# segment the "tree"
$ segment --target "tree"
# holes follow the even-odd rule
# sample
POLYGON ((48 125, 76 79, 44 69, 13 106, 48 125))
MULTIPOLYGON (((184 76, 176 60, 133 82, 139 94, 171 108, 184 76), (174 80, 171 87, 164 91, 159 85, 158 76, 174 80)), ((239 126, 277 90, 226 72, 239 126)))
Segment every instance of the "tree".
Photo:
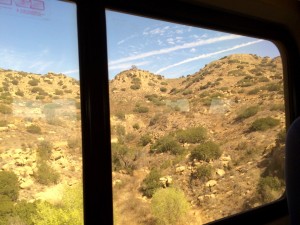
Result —
POLYGON ((183 222, 187 215, 189 208, 189 204, 185 197, 184 192, 179 189, 171 188, 167 188, 165 189, 161 189, 156 192, 153 196, 151 203, 151 207, 154 217, 156 217, 158 224, 165 225, 170 225, 183 224, 183 222))
POLYGON ((10 198, 11 201, 15 201, 18 199, 19 193, 19 185, 18 178, 15 173, 8 171, 1 171, 0 174, 0 195, 6 196, 10 198))
POLYGON ((65 189, 63 197, 61 203, 57 205, 52 205, 47 202, 41 202, 37 203, 37 214, 32 216, 32 220, 35 225, 53 225, 64 224, 79 225, 83 225, 83 199, 82 184, 78 184, 77 186, 71 187, 65 189))

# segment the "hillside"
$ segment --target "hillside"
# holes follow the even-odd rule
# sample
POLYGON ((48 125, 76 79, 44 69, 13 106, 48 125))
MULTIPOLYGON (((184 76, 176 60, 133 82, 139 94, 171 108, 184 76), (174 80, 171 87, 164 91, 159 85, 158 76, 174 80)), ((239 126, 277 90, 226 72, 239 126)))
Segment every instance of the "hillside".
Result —
POLYGON ((151 219, 146 212, 141 213, 138 206, 133 210, 132 199, 136 199, 137 203, 147 208, 151 202, 151 198, 142 197, 143 179, 155 168, 159 170, 161 177, 172 177, 172 186, 179 187, 186 195, 196 216, 189 217, 201 217, 203 222, 207 222, 245 210, 260 205, 277 198, 281 195, 282 189, 266 191, 262 183, 268 179, 278 179, 282 181, 283 167, 283 144, 277 139, 283 135, 285 124, 282 79, 282 66, 280 58, 262 58, 255 55, 229 55, 228 56, 210 63, 196 73, 176 79, 167 79, 162 76, 138 69, 133 69, 121 72, 110 83, 110 95, 113 154, 116 158, 115 164, 114 181, 123 185, 116 187, 115 203, 127 220, 123 224, 132 224, 140 218, 145 219, 135 224, 148 224, 151 219), (180 139, 182 134, 178 130, 188 131, 201 126, 208 132, 205 142, 209 141, 217 144, 223 153, 220 157, 207 162, 191 158, 191 153, 196 146, 203 145, 203 141, 193 142, 180 139), (185 148, 180 154, 171 148, 163 151, 158 143, 165 141, 164 137, 169 137, 185 148), (202 164, 211 166, 212 174, 206 178, 195 176, 197 170, 202 164), (130 194, 130 204, 118 196, 133 190, 137 191, 130 194), (122 155, 122 162, 119 150, 123 147, 128 149, 126 154, 122 155), (269 127, 261 124, 268 120, 275 124, 269 127), (213 182, 213 187, 208 188, 208 181, 213 182))
MULTIPOLYGON (((281 58, 262 58, 255 55, 241 54, 227 56, 208 64, 197 72, 189 75, 184 74, 179 78, 169 79, 135 67, 120 73, 110 82, 109 90, 110 96, 112 158, 114 197, 114 209, 116 224, 156 224, 156 218, 151 212, 152 195, 159 190, 174 187, 182 191, 188 202, 190 208, 184 224, 201 224, 246 210, 277 199, 284 191, 283 175, 285 122, 281 58)), ((81 215, 77 212, 73 214, 63 207, 65 203, 64 191, 81 184, 81 130, 79 81, 61 74, 48 73, 44 75, 34 74, 18 71, 0 69, 0 181, 5 178, 5 171, 17 178, 16 197, 9 201, 15 211, 19 207, 34 207, 25 217, 22 213, 6 211, 7 205, 0 205, 3 209, 0 214, 0 224, 13 224, 16 218, 24 223, 44 207, 49 210, 64 210, 71 215, 81 215), (50 202, 50 204, 40 205, 38 200, 50 202)), ((0 199, 5 194, 0 184, 0 199)))

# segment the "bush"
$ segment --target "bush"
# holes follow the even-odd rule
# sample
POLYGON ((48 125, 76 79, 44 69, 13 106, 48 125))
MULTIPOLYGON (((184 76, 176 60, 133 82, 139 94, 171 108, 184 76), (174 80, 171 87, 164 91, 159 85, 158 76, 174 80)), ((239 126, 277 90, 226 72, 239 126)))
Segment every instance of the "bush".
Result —
POLYGON ((29 126, 28 126, 26 130, 27 130, 27 132, 34 134, 41 134, 41 128, 37 125, 31 125, 29 126))
POLYGON ((238 115, 236 119, 237 120, 243 120, 245 119, 253 116, 256 115, 259 109, 259 107, 257 106, 252 106, 250 107, 249 107, 241 111, 238 115))
POLYGON ((5 224, 3 225, 9 224, 8 221, 8 220, 11 216, 13 212, 14 207, 14 203, 8 196, 0 194, 0 224, 5 224))
POLYGON ((52 152, 53 146, 51 142, 47 141, 43 141, 38 144, 37 152, 39 157, 39 158, 43 160, 46 160, 50 159, 52 152))
POLYGON ((11 81, 13 85, 18 85, 19 83, 19 81, 15 79, 11 81))
POLYGON ((192 90, 186 89, 188 90, 185 90, 181 93, 184 95, 192 94, 192 90))
POLYGON ((199 179, 203 181, 205 181, 211 179, 212 175, 212 173, 213 169, 211 165, 207 165, 203 164, 205 165, 201 165, 197 167, 195 172, 192 174, 193 178, 199 179))
POLYGON ((38 87, 33 87, 31 90, 32 93, 38 93, 39 95, 46 96, 47 95, 47 91, 46 93, 42 88, 38 87))
POLYGON ((133 90, 137 90, 141 88, 141 85, 139 84, 134 84, 129 87, 133 90))
POLYGON ((35 179, 41 184, 45 185, 56 184, 58 183, 60 177, 59 173, 58 173, 53 169, 45 162, 41 162, 36 173, 34 175, 35 179))
POLYGON ((6 120, 0 120, 0 127, 6 127, 8 123, 6 120))
POLYGON ((29 223, 27 224, 44 225, 60 225, 64 224, 73 225, 80 225, 84 224, 83 217, 83 201, 82 184, 78 184, 75 186, 65 188, 62 199, 60 203, 56 205, 51 205, 50 203, 41 201, 37 202, 36 207, 36 213, 31 216, 33 223, 29 223))
POLYGON ((28 81, 28 84, 32 86, 37 86, 39 84, 39 80, 35 79, 31 79, 33 80, 28 81))
POLYGON ((283 104, 273 104, 270 108, 271 111, 279 111, 284 112, 285 110, 285 105, 283 104))
POLYGON ((251 90, 248 92, 248 95, 253 95, 257 94, 260 90, 260 88, 255 88, 251 90))
POLYGON ((81 139, 78 137, 75 137, 68 139, 67 144, 68 142, 68 147, 72 149, 78 148, 79 147, 80 149, 81 145, 81 139))
POLYGON ((120 120, 124 121, 125 119, 125 113, 123 112, 117 112, 116 115, 116 117, 120 120))
POLYGON ((23 97, 24 96, 24 92, 20 90, 19 90, 14 93, 17 95, 23 97))
POLYGON ((55 93, 53 94, 58 95, 63 95, 64 92, 61 90, 55 89, 55 93))
POLYGON ((162 92, 166 92, 167 90, 167 88, 163 87, 161 87, 160 90, 162 92))
POLYGON ((277 177, 273 177, 267 176, 268 177, 264 177, 260 178, 257 189, 260 199, 263 203, 267 203, 277 199, 280 196, 282 185, 280 181, 277 177))
POLYGON ((133 160, 134 158, 134 154, 132 154, 133 152, 126 146, 122 144, 116 143, 112 143, 112 158, 113 170, 117 170, 124 169, 129 172, 133 172, 132 171, 134 168, 133 160))
POLYGON ((280 124, 280 120, 272 118, 273 117, 265 117, 267 118, 262 118, 255 120, 252 124, 250 128, 250 131, 264 131, 274 127, 280 124))
POLYGON ((201 127, 196 127, 194 128, 190 128, 186 130, 180 130, 176 132, 176 139, 181 143, 200 143, 204 142, 207 138, 207 132, 205 128, 201 127))
POLYGON ((156 124, 160 119, 161 115, 159 114, 154 115, 150 120, 149 125, 150 126, 152 126, 156 124))
POLYGON ((158 224, 165 225, 169 225, 184 224, 187 217, 187 214, 189 210, 189 204, 184 194, 184 192, 179 189, 171 188, 167 188, 165 189, 161 189, 156 192, 153 196, 152 200, 151 201, 151 206, 152 212, 154 216, 157 220, 158 224))
POLYGON ((5 93, 1 93, 0 98, 0 99, 2 103, 11 104, 13 102, 13 98, 9 92, 3 92, 5 93))
POLYGON ((156 141, 156 143, 151 146, 151 152, 159 152, 157 153, 166 152, 170 152, 170 153, 175 155, 182 154, 184 151, 183 147, 180 146, 173 137, 169 136, 165 136, 156 141))
POLYGON ((218 144, 215 143, 211 141, 209 141, 207 142, 202 144, 195 147, 192 151, 190 156, 191 160, 197 159, 198 160, 209 161, 214 159, 218 159, 222 154, 222 152, 218 144))
POLYGON ((8 171, 0 171, 0 196, 7 196, 11 201, 15 201, 18 199, 19 193, 19 183, 17 175, 15 173, 8 171))
POLYGON ((269 91, 271 92, 280 91, 281 91, 283 87, 282 88, 282 84, 278 83, 272 83, 267 85, 264 87, 264 88, 269 91))
POLYGON ((151 198, 155 192, 155 191, 161 187, 161 183, 160 183, 159 179, 161 176, 160 172, 158 170, 154 169, 152 169, 148 175, 145 178, 142 182, 141 190, 143 194, 149 198, 151 198))
POLYGON ((145 106, 136 106, 134 110, 134 112, 141 113, 147 113, 149 110, 149 108, 145 106))
POLYGON ((140 125, 138 123, 134 123, 136 124, 133 124, 132 128, 133 126, 133 129, 138 130, 140 129, 140 125))
POLYGON ((11 107, 3 104, 0 104, 0 112, 3 114, 12 114, 13 111, 11 107))
POLYGON ((33 203, 27 202, 24 200, 22 200, 15 205, 14 210, 15 219, 18 221, 23 221, 18 223, 16 222, 13 224, 20 225, 31 225, 33 224, 32 217, 33 216, 37 213, 37 207, 36 202, 33 203))
POLYGON ((151 143, 151 136, 148 134, 144 134, 146 135, 141 136, 139 143, 143 146, 145 146, 150 143, 151 143))

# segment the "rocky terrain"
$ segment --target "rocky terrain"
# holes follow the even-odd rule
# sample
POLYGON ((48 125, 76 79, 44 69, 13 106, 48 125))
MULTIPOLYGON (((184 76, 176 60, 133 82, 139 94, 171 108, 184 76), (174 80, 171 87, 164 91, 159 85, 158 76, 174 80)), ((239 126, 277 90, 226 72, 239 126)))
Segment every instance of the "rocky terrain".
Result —
MULTIPOLYGON (((156 179, 151 179, 152 191, 174 187, 183 191, 190 208, 184 224, 201 224, 259 206, 279 198, 284 189, 283 176, 285 117, 281 59, 244 54, 227 56, 210 63, 194 74, 189 75, 183 74, 181 78, 172 79, 133 67, 118 74, 110 83, 110 97, 112 157, 114 197, 114 208, 116 224, 156 224, 156 219, 151 212, 152 193, 146 181, 151 174, 157 173, 156 179)), ((76 185, 81 179, 81 159, 79 81, 61 74, 50 73, 43 75, 34 74, 18 71, 0 69, 0 170, 5 171, 12 171, 17 175, 20 189, 18 199, 33 202, 39 199, 53 203, 60 201, 63 187, 76 185), (45 179, 41 171, 45 166, 49 172, 45 179)))
POLYGON ((142 190, 145 184, 144 180, 154 168, 159 170, 160 176, 161 188, 168 186, 166 182, 184 191, 192 207, 190 218, 185 224, 199 224, 199 217, 203 223, 237 213, 279 198, 283 191, 283 166, 285 121, 281 58, 259 57, 255 55, 240 54, 228 56, 212 62, 194 74, 175 79, 167 79, 161 76, 134 67, 117 75, 110 83, 110 95, 112 135, 114 167, 114 199, 118 216, 125 219, 119 224, 151 224, 150 206, 151 198, 145 196, 142 190), (203 145, 201 141, 195 142, 180 140, 178 130, 188 131, 201 126, 207 131, 206 141, 214 142, 220 147, 222 155, 215 159, 203 160, 191 158, 191 153, 196 146, 203 145), (166 136, 173 138, 184 148, 183 153, 174 153, 172 147, 166 150, 158 149, 166 136), (211 165, 212 174, 207 177, 197 176, 197 169, 203 165, 211 165), (263 120, 277 121, 271 126, 258 125, 263 120), (266 180, 273 180, 269 183, 280 181, 280 187, 272 188, 266 180), (120 153, 122 146, 124 151, 120 153))

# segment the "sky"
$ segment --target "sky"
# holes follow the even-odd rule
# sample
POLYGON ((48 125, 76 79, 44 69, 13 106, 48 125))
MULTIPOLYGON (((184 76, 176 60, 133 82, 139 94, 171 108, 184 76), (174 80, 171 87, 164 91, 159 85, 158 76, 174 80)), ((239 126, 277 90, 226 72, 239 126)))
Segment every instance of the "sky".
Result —
POLYGON ((8 0, 6 1, 0 1, 0 68, 43 74, 47 74, 49 72, 62 73, 78 79, 79 74, 78 57, 78 48, 76 20, 76 5, 72 3, 62 2, 51 0, 43 0, 39 1, 40 5, 33 4, 31 1, 8 0))
POLYGON ((110 79, 122 71, 130 68, 134 65, 141 69, 147 70, 153 73, 163 75, 168 78, 173 78, 193 74, 210 62, 227 55, 247 53, 256 54, 263 57, 266 56, 273 58, 280 55, 276 46, 271 42, 265 40, 253 38, 227 33, 188 26, 124 14, 112 11, 106 11, 107 27, 109 74, 110 79))
MULTIPOLYGON (((110 11, 106 11, 108 50, 108 70, 110 79, 122 71, 130 68, 134 65, 141 69, 147 70, 153 73, 163 75, 168 78, 172 78, 195 73, 206 64, 227 55, 238 53, 250 53, 262 56, 277 57, 279 53, 275 45, 267 41, 248 37, 187 26, 110 11)), ((76 5, 72 3, 48 0, 33 1, 27 0, 23 1, 17 0, 0 0, 0 68, 43 74, 50 72, 61 73, 79 79, 78 48, 76 17, 76 5)))

